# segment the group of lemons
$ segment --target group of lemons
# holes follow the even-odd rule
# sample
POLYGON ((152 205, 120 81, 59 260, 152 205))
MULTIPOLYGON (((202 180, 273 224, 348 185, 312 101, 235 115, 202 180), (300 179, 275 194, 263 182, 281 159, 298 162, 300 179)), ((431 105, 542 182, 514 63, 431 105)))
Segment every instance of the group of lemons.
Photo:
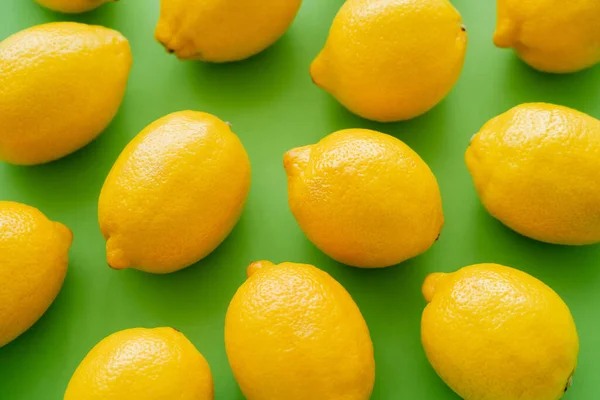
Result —
MULTIPOLYGON (((230 233, 243 210, 250 186, 251 169, 248 155, 229 124, 212 115, 192 110, 167 115, 148 126, 126 146, 106 179, 99 201, 99 224, 105 238, 108 264, 115 269, 133 268, 152 273, 169 273, 192 265, 212 252, 230 233)), ((439 376, 465 400, 558 400, 572 383, 579 347, 575 324, 567 306, 553 290, 524 272, 496 264, 479 264, 448 274, 430 274, 422 287, 427 304, 422 317, 422 340, 427 357, 439 376)), ((367 324, 347 291, 327 273, 309 265, 260 261, 248 266, 248 278, 235 295, 226 314, 225 343, 230 365, 244 395, 250 400, 365 400, 371 397, 375 375, 373 348, 367 324)), ((316 144, 290 150, 284 157, 290 208, 303 231, 316 246, 337 261, 364 269, 392 266, 424 252, 438 239, 444 222, 440 192, 434 175, 418 154, 396 138, 375 131, 350 129, 333 133, 316 144)), ((472 139, 465 158, 482 202, 492 215, 522 235, 553 244, 580 245, 600 242, 600 120, 561 106, 540 103, 520 105, 488 122, 472 139)), ((118 32, 99 26, 62 22, 34 26, 0 42, 0 160, 23 166, 50 162, 83 147, 104 130, 119 108, 133 60, 128 41, 118 32)), ((461 73, 468 37, 459 13, 447 0, 346 0, 335 18, 326 45, 310 67, 313 80, 356 114, 377 121, 404 121, 429 111, 449 93, 461 73)), ((201 400, 214 398, 213 381, 208 363, 183 334, 171 328, 123 330, 103 340, 86 356, 69 383, 64 400, 201 400)), ((44 313, 60 290, 67 268, 72 232, 31 207, 0 201, 0 346, 7 344, 29 328, 44 313)), ((180 58, 223 63, 248 58, 274 43, 292 23, 302 0, 162 0, 156 39, 180 58)), ((536 69, 554 73, 574 72, 600 63, 600 2, 596 0, 498 0, 498 22, 494 42, 501 47, 513 47, 522 59, 536 69)), ((107 0, 36 0, 43 5, 62 12, 85 12, 107 0)))

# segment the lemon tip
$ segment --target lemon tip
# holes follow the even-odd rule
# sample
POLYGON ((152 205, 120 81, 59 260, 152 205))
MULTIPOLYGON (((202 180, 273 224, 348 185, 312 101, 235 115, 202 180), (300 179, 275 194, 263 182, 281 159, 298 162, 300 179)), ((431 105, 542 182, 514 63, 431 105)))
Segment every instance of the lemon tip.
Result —
POLYGON ((425 299, 428 303, 432 301, 436 291, 437 285, 442 277, 446 275, 445 273, 430 273, 426 278, 423 284, 422 289, 422 293, 425 299))
POLYGON ((246 274, 248 278, 249 278, 257 272, 265 268, 274 266, 275 264, 269 261, 263 260, 259 260, 261 261, 256 261, 251 263, 248 267, 246 271, 246 274))

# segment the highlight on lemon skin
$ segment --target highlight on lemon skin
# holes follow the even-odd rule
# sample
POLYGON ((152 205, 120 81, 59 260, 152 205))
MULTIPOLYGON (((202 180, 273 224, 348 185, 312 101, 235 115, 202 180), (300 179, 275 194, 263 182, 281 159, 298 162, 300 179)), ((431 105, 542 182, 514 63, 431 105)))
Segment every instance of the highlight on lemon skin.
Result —
POLYGON ((277 399, 296 400, 329 400, 333 399, 368 400, 372 394, 375 377, 375 363, 371 338, 367 325, 358 308, 348 292, 327 273, 311 265, 286 262, 278 264, 263 260, 251 263, 247 271, 248 278, 240 287, 231 301, 227 311, 225 323, 225 341, 227 356, 236 380, 247 400, 277 399))
POLYGON ((282 158, 288 181, 288 200, 290 208, 297 222, 310 241, 326 254, 337 261, 352 266, 366 268, 383 268, 398 264, 427 251, 439 237, 444 223, 441 194, 435 177, 425 162, 408 146, 392 136, 364 129, 349 129, 336 132, 322 139, 319 143, 290 150, 282 158))
POLYGON ((593 0, 572 1, 554 0, 542 0, 534 2, 528 2, 517 0, 497 0, 497 23, 494 38, 495 45, 501 48, 512 48, 523 61, 532 67, 543 72, 554 73, 573 73, 589 68, 600 62, 600 23, 600 2, 593 0))
POLYGON ((561 398, 566 390, 572 385, 579 351, 579 341, 575 323, 567 305, 553 290, 537 279, 519 270, 496 264, 478 264, 462 268, 454 273, 435 273, 428 275, 423 284, 423 294, 427 302, 421 320, 421 339, 427 358, 442 380, 462 398, 466 400, 498 399, 509 400, 556 400, 561 398))

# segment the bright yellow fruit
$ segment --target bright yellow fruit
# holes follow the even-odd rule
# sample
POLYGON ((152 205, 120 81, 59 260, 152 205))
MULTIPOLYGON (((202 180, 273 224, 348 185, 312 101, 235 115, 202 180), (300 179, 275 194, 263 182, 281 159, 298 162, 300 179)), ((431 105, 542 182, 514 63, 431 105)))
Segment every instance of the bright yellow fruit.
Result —
POLYGON ((138 328, 118 332, 104 339, 93 348, 76 370, 65 393, 64 400, 214 400, 213 378, 207 361, 183 334, 172 328, 142 329, 138 328))
POLYGON ((180 59, 192 59, 213 62, 226 62, 242 60, 261 52, 274 43, 284 34, 293 21, 301 5, 301 0, 238 0, 234 1, 212 0, 195 1, 191 0, 161 0, 160 18, 155 33, 156 38, 170 53, 174 53, 180 59))
POLYGON ((239 289, 232 300, 227 312, 225 324, 225 342, 228 358, 235 377, 247 400, 272 400, 276 399, 295 400, 368 400, 372 392, 375 375, 375 366, 372 343, 368 328, 356 304, 346 290, 327 273, 310 265, 290 263, 275 265, 267 261, 260 261, 250 265, 248 269, 248 279, 239 289))
POLYGON ((101 230, 106 240, 107 259, 110 266, 116 269, 133 268, 154 273, 168 273, 187 267, 211 253, 229 234, 241 215, 250 187, 250 163, 245 149, 228 124, 209 114, 191 111, 184 111, 167 115, 148 126, 124 149, 108 176, 99 198, 99 218, 101 230))
POLYGON ((288 177, 288 197, 290 208, 302 230, 316 246, 335 260, 353 266, 370 268, 387 267, 401 262, 425 252, 439 236, 444 222, 440 192, 436 179, 427 165, 413 150, 396 138, 378 132, 362 129, 351 129, 336 132, 322 139, 319 143, 291 150, 284 155, 284 164, 288 177))
POLYGON ((427 357, 440 377, 464 400, 559 400, 570 386, 577 363, 579 344, 575 324, 568 308, 562 300, 552 289, 528 274, 511 268, 495 264, 480 264, 463 268, 451 274, 435 273, 428 276, 423 286, 423 293, 428 303, 422 315, 421 336, 427 357))
POLYGON ((532 67, 542 71, 554 73, 566 73, 578 71, 592 66, 600 61, 600 0, 578 0, 574 1, 556 0, 541 0, 533 1, 511 0, 497 0, 497 24, 494 41, 498 47, 507 48, 514 48, 519 56, 532 67))
POLYGON ((118 110, 124 93, 132 61, 129 43, 120 33, 103 27, 67 22, 58 22, 36 26, 13 35, 0 43, 0 136, 0 159, 10 163, 27 165, 44 163, 60 158, 81 148, 98 136, 107 126, 118 110))
POLYGON ((450 91, 458 79, 462 69, 467 45, 467 34, 460 15, 448 0, 347 0, 333 22, 326 45, 311 66, 311 76, 317 85, 329 92, 349 110, 367 119, 385 122, 411 119, 428 111, 440 102, 450 91))
POLYGON ((31 327, 45 312, 57 296, 63 284, 68 265, 68 253, 72 240, 72 232, 62 224, 51 221, 37 209, 18 203, 0 201, 0 348, 10 342, 31 327))
POLYGON ((489 121, 472 139, 466 154, 466 162, 473 178, 476 189, 484 205, 493 216, 515 231, 534 239, 554 244, 581 245, 600 242, 600 139, 600 121, 573 109, 544 103, 533 103, 520 105, 489 121))
POLYGON ((118 1, 116 0, 34 0, 38 3, 52 10, 64 13, 81 13, 85 12, 90 11, 108 2, 118 1))

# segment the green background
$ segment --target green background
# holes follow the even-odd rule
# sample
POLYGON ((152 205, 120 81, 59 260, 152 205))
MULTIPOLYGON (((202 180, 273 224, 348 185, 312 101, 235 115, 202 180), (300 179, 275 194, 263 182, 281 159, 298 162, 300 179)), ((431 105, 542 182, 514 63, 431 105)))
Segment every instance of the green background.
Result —
POLYGON ((597 362, 600 357, 598 337, 600 304, 600 246, 569 248, 538 243, 515 234, 488 215, 478 201, 462 157, 471 137, 487 120, 517 104, 530 101, 545 101, 570 106, 600 118, 600 67, 565 77, 536 73, 518 60, 512 52, 494 48, 492 41, 496 9, 493 1, 454 0, 467 26, 470 41, 465 69, 454 91, 434 110, 415 120, 394 124, 375 124, 350 114, 328 95, 312 84, 307 68, 324 43, 330 23, 343 0, 305 0, 297 19, 283 39, 264 53, 240 63, 221 65, 181 62, 166 53, 152 38, 159 11, 159 0, 124 0, 81 16, 65 16, 45 10, 29 0, 1 0, 0 5, 0 39, 33 25, 56 20, 72 20, 108 26, 124 33, 132 44, 134 64, 127 92, 120 113, 102 136, 83 150, 51 164, 35 167, 0 166, 0 199, 19 201, 38 207, 52 219, 65 223, 75 232, 69 270, 63 289, 51 308, 33 328, 0 351, 0 398, 12 400, 61 399, 71 374, 88 351, 104 337, 116 331, 133 327, 173 326, 185 333, 208 359, 214 374, 217 399, 243 399, 228 365, 223 342, 224 317, 228 303, 238 286, 244 281, 246 264, 257 259, 311 263, 329 272, 348 289, 365 315, 374 343, 378 375, 372 399, 457 399, 430 367, 421 348, 419 336, 420 315, 425 304, 419 289, 427 272, 450 271, 478 262, 496 262, 525 270, 552 286, 571 307, 581 338, 580 364, 568 399, 600 398, 597 362), (168 276, 155 276, 131 270, 115 272, 106 266, 103 240, 97 224, 97 199, 105 176, 127 142, 152 121, 168 113, 185 109, 205 110, 231 122, 247 149, 253 166, 253 184, 247 207, 236 229, 214 253, 193 267, 168 276), (442 191, 446 223, 440 239, 426 254, 395 267, 371 271, 352 268, 336 263, 317 250, 303 235, 288 209, 282 154, 292 147, 313 143, 336 130, 355 127, 371 128, 396 136, 416 150, 436 174, 442 191))

